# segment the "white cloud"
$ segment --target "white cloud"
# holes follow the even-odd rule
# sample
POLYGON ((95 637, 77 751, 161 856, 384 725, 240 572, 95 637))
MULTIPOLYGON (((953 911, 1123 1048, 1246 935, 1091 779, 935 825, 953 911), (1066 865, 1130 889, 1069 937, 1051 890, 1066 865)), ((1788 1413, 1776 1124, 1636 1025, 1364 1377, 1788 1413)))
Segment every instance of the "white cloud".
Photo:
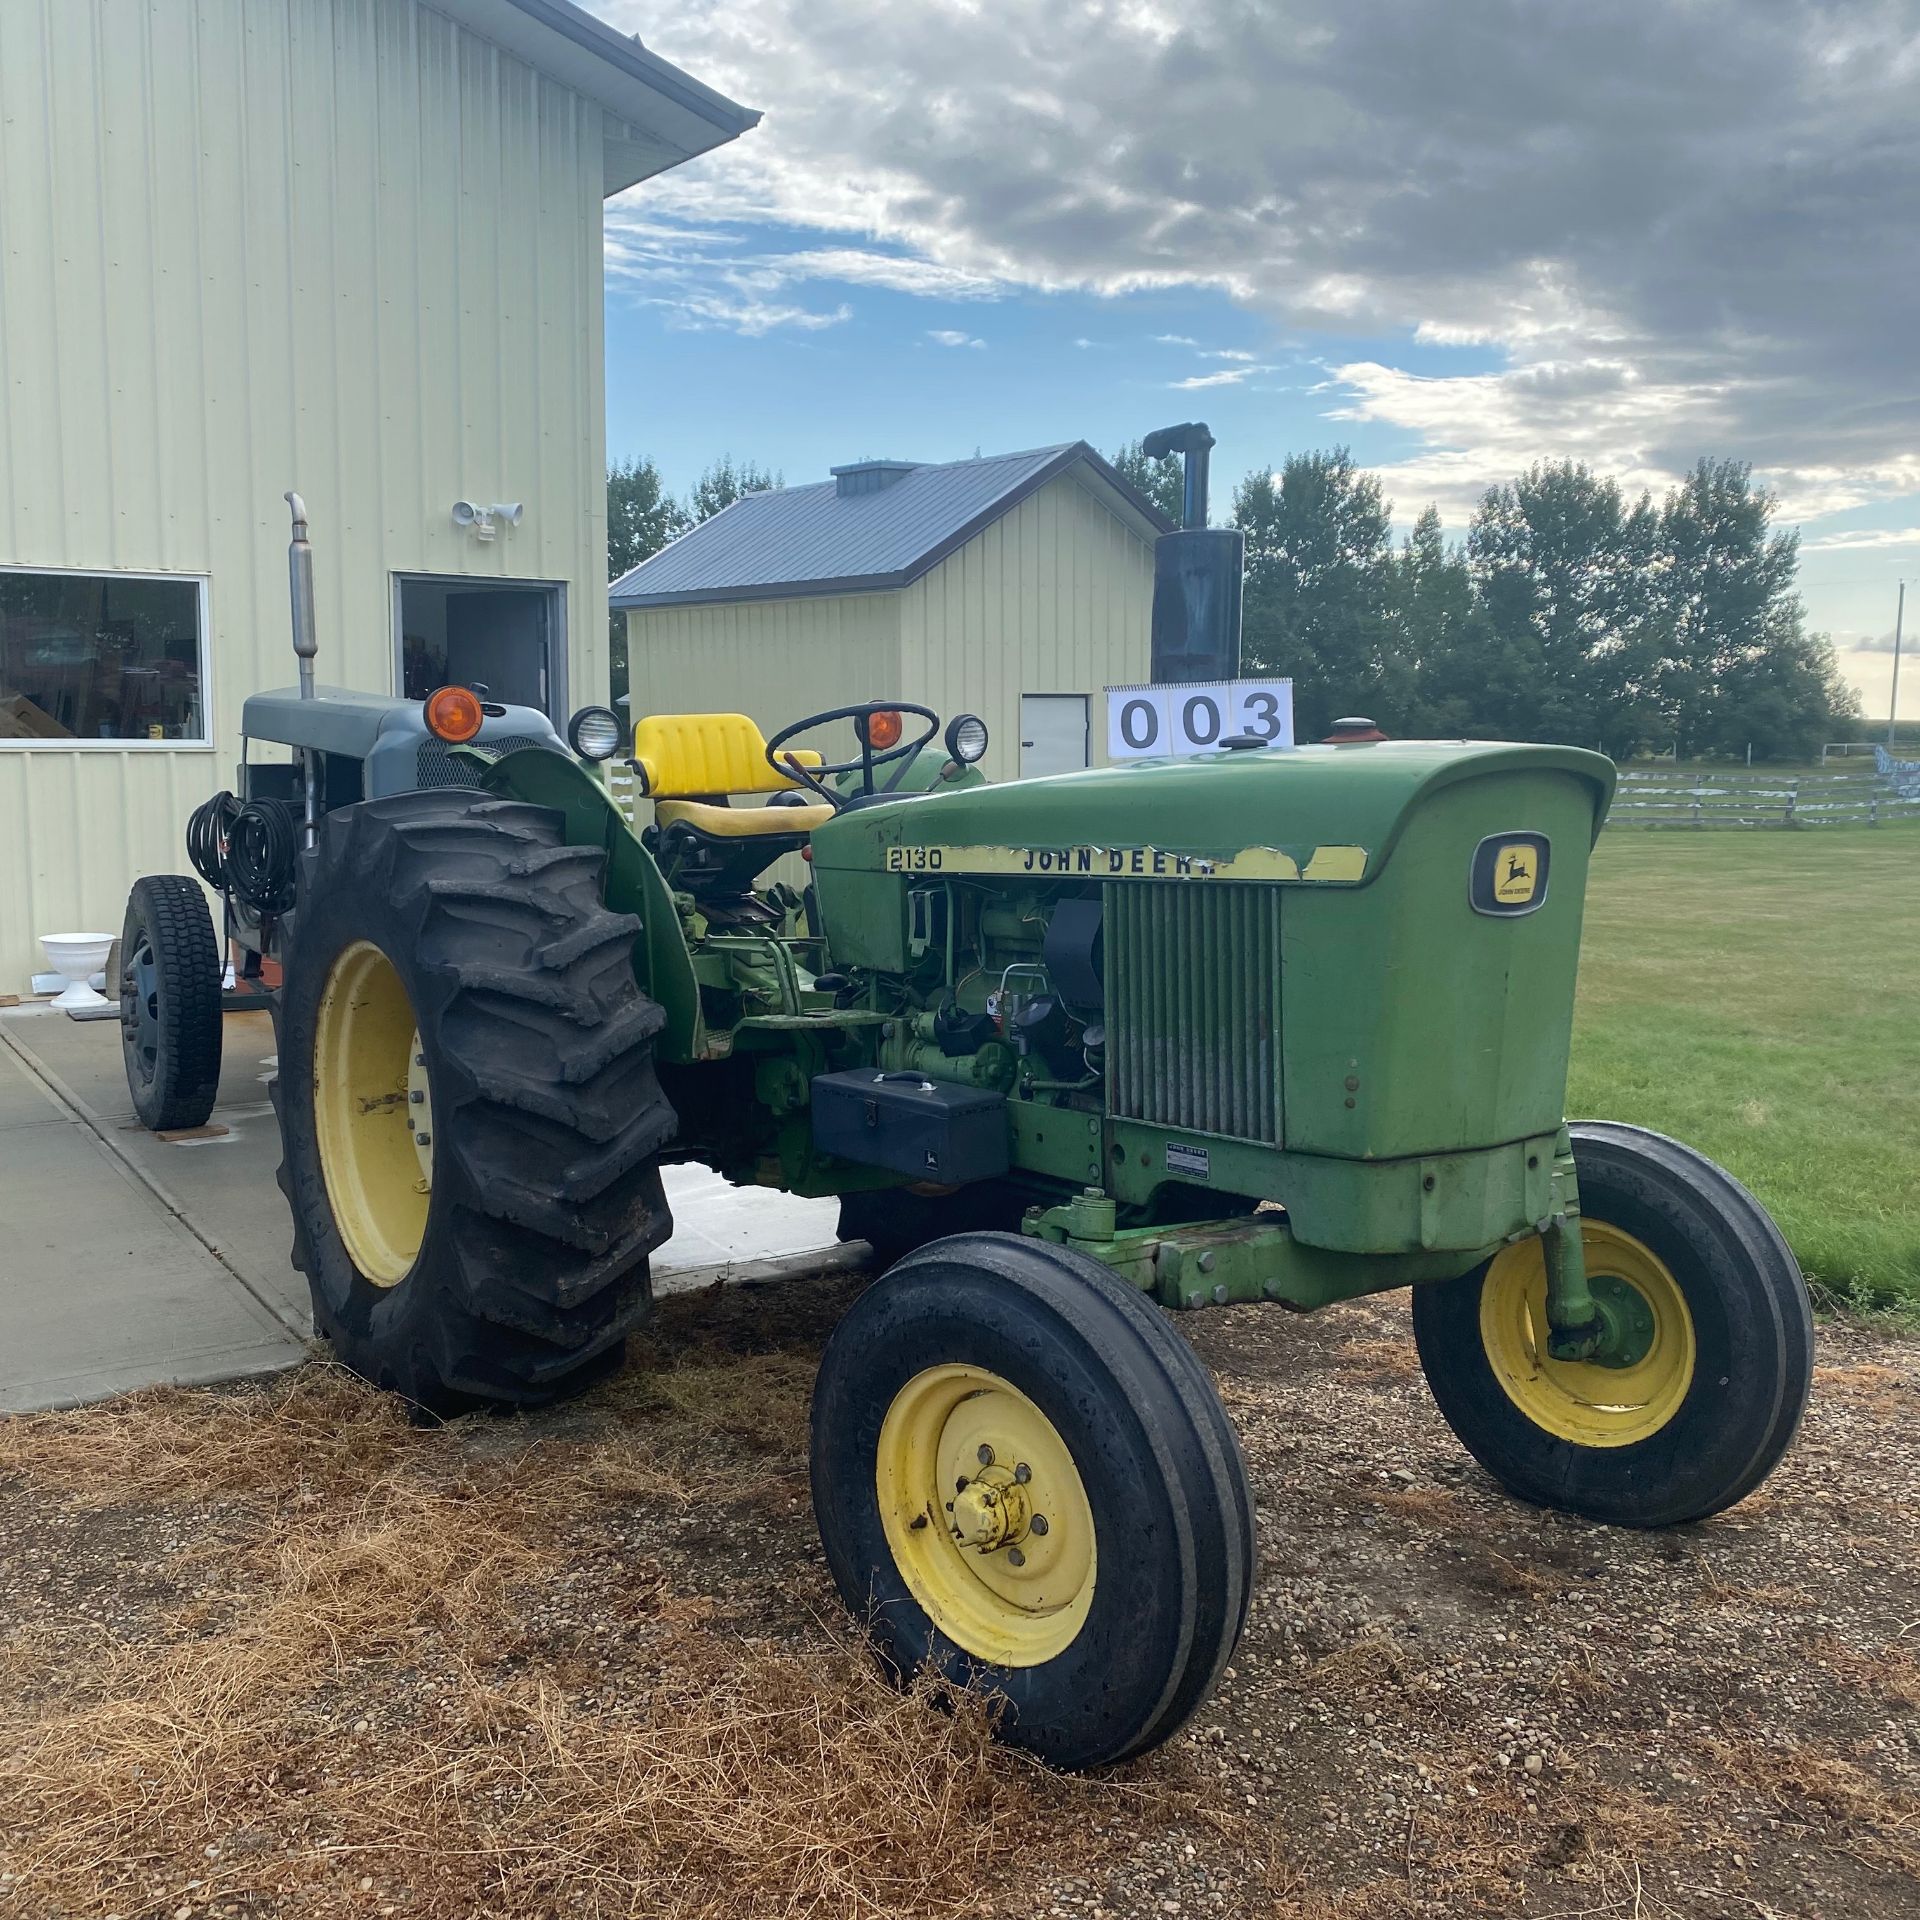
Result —
MULTIPOLYGON (((641 0, 595 0, 599 12, 767 116, 758 130, 621 198, 615 216, 696 233, 681 269, 804 310, 800 286, 813 279, 972 300, 1019 287, 1116 295, 1147 288, 1217 290, 1276 325, 1369 344, 1337 371, 1333 417, 1397 427, 1415 450, 1392 470, 1409 490, 1444 484, 1458 498, 1534 459, 1572 455, 1658 485, 1705 452, 1749 457, 1792 515, 1828 513, 1920 487, 1920 396, 1911 377, 1911 317, 1920 307, 1911 207, 1920 202, 1920 17, 1910 0, 1647 0, 1624 29, 1615 10, 1468 0, 1416 10, 1389 0, 1188 0, 942 0, 908 9, 886 0, 687 0, 668 14, 641 0), (787 258, 723 261, 769 225, 825 235, 822 246, 787 258), (1421 371, 1376 343, 1404 335, 1424 349, 1421 371), (1448 349, 1477 359, 1457 376, 1431 366, 1448 349)), ((642 232, 608 271, 625 280, 674 271, 670 247, 642 232)))
POLYGON ((1834 532, 1801 540, 1802 551, 1843 551, 1888 549, 1920 547, 1920 526, 1903 529, 1858 529, 1834 532))
POLYGON ((1233 367, 1209 373, 1191 376, 1167 383, 1172 390, 1197 390, 1238 385, 1257 373, 1271 370, 1261 365, 1233 367))
POLYGON ((956 329, 929 329, 926 336, 941 347, 952 348, 985 349, 985 340, 956 329))
POLYGON ((852 318, 852 308, 844 303, 830 311, 824 312, 761 300, 728 298, 717 294, 690 293, 642 301, 664 309, 670 324, 693 330, 725 330, 756 337, 781 329, 817 331, 845 323, 852 318))
POLYGON ((1157 334, 1152 337, 1154 344, 1190 348, 1197 348, 1200 344, 1198 340, 1189 336, 1178 334, 1157 334))

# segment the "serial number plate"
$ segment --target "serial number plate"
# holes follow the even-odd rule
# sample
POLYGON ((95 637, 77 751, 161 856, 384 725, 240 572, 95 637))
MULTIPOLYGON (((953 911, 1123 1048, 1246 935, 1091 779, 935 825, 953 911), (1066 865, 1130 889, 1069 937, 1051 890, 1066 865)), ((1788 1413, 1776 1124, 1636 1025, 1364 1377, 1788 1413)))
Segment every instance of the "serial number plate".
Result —
POLYGON ((1210 1179, 1210 1153, 1207 1148, 1186 1143, 1169 1141, 1165 1145, 1165 1166, 1167 1171, 1201 1179, 1210 1179))

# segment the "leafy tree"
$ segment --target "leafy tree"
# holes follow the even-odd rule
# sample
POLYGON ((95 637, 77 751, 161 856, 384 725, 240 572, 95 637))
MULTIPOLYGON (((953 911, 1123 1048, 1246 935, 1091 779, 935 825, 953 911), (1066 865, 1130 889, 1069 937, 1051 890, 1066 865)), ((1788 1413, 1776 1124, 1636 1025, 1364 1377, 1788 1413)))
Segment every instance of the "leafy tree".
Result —
MULTIPOLYGON (((607 479, 608 560, 611 578, 617 579, 668 544, 691 525, 685 509, 667 492, 661 471, 650 457, 609 464, 607 479)), ((610 616, 610 674, 612 695, 617 699, 629 689, 626 614, 615 610, 610 616)))
POLYGON ((1446 543, 1437 509, 1430 505, 1422 512, 1389 568, 1386 604, 1388 646, 1384 675, 1394 690, 1388 730, 1416 737, 1516 737, 1524 732, 1530 667, 1527 657, 1497 631, 1477 597, 1463 550, 1446 543))
POLYGON ((769 472, 749 460, 736 463, 732 454, 724 454, 703 472, 690 494, 686 507, 691 524, 699 524, 719 513, 745 495, 782 487, 782 475, 769 472))
POLYGON ((1633 752, 1661 731, 1654 688, 1662 649, 1655 582, 1659 564, 1659 517, 1646 497, 1629 506, 1615 481, 1597 477, 1581 463, 1542 463, 1485 495, 1468 532, 1469 563, 1481 604, 1523 680, 1516 692, 1524 729, 1546 739, 1603 745, 1618 756, 1633 752))
POLYGON ((1667 495, 1659 517, 1661 564, 1654 586, 1661 606, 1662 656, 1654 680, 1663 720, 1683 754, 1711 750, 1709 743, 1742 731, 1737 709, 1744 694, 1765 682, 1782 691, 1770 674, 1745 672, 1776 649, 1783 649, 1781 664, 1805 644, 1793 589, 1797 567, 1797 534, 1771 532, 1772 496, 1753 485, 1746 463, 1701 459, 1684 483, 1667 495))
POLYGON ((1805 633, 1798 597, 1791 596, 1775 610, 1764 642, 1726 667, 1716 688, 1714 719, 1693 751, 1739 759, 1750 747, 1756 759, 1803 761, 1812 759, 1823 741, 1846 737, 1860 725, 1860 695, 1843 677, 1829 636, 1805 633))
POLYGON ((616 580, 678 537, 691 524, 686 511, 667 490, 660 470, 651 458, 638 458, 609 465, 607 510, 609 575, 616 580))
POLYGON ((1389 570, 1389 510, 1376 480, 1355 467, 1347 448, 1289 456, 1278 475, 1265 470, 1249 475, 1233 494, 1233 524, 1245 534, 1247 554, 1243 622, 1243 658, 1249 669, 1283 673, 1293 678, 1297 732, 1301 739, 1318 738, 1339 715, 1365 711, 1386 725, 1399 720, 1405 694, 1388 668, 1386 607, 1389 570))
POLYGON ((1182 522, 1184 509, 1184 482, 1182 460, 1170 454, 1152 460, 1143 453, 1141 441, 1123 444, 1110 458, 1110 462, 1119 473, 1177 526, 1182 522))

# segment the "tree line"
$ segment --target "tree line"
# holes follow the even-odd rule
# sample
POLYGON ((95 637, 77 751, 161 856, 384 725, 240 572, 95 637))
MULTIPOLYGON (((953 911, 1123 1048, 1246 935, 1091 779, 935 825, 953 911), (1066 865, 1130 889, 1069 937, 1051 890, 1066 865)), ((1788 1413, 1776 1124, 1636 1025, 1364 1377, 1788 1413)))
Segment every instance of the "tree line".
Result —
MULTIPOLYGON (((1338 448, 1290 456, 1277 470, 1252 473, 1234 491, 1230 521, 1246 538, 1243 669, 1292 676, 1299 737, 1314 739, 1340 714, 1367 713, 1392 735, 1543 739, 1599 747, 1619 759, 1677 748, 1681 758, 1809 759, 1821 743, 1857 731, 1860 698, 1841 676, 1829 639, 1807 631, 1796 587, 1798 534, 1773 528, 1774 500, 1741 461, 1704 459, 1658 503, 1574 462, 1542 463, 1484 493, 1463 542, 1448 542, 1437 510, 1429 505, 1397 546, 1381 484, 1338 448)), ((1113 464, 1175 520, 1180 513, 1179 463, 1144 459, 1137 443, 1119 450, 1113 464)))
MULTIPOLYGON (((1243 670, 1292 677, 1298 737, 1319 738, 1337 716, 1365 712, 1394 736, 1535 739, 1596 746, 1620 759, 1677 748, 1681 758, 1810 759, 1822 742, 1858 732, 1860 706, 1825 636, 1807 631, 1797 588, 1798 534, 1773 527, 1775 502, 1741 461, 1704 459, 1658 503, 1574 462, 1542 463, 1484 493, 1461 543, 1447 540, 1437 509, 1429 505, 1397 545, 1381 484, 1342 448, 1291 455, 1277 470, 1253 472, 1234 490, 1230 522, 1246 536, 1243 670)), ((609 562, 616 578, 745 493, 781 485, 781 476, 726 454, 709 466, 684 498, 674 497, 651 458, 612 464, 608 476, 609 562)), ((1182 502, 1179 461, 1146 459, 1136 441, 1114 454, 1113 465, 1177 523, 1182 502)), ((626 688, 625 621, 613 620, 614 691, 626 688)))

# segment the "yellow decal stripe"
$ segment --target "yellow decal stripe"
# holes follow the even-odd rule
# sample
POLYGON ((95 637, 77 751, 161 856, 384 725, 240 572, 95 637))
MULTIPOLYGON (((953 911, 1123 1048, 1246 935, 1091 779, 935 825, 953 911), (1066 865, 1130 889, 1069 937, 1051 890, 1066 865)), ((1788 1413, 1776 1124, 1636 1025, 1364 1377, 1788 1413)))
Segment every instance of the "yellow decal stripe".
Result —
POLYGON ((1294 857, 1274 847, 1252 847, 1227 856, 1201 856, 1147 847, 930 845, 887 847, 886 864, 889 872, 912 874, 979 874, 1048 878, 1052 877, 1204 879, 1353 883, 1364 878, 1368 855, 1363 847, 1318 847, 1303 870, 1294 857))

